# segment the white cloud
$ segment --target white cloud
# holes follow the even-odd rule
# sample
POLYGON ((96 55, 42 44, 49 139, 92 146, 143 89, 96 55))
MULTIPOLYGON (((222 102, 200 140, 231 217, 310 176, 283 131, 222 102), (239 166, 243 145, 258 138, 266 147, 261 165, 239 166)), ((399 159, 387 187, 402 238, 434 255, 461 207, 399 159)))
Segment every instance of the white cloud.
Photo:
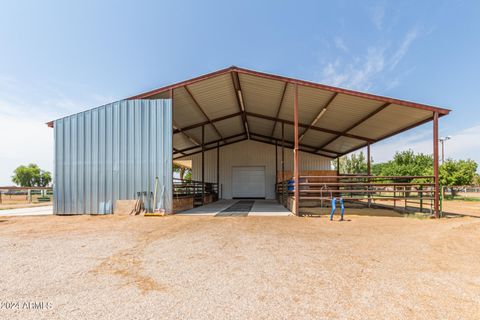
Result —
POLYGON ((382 3, 378 5, 373 7, 370 10, 372 22, 378 30, 382 30, 384 21, 385 13, 385 5, 386 4, 382 3))
POLYGON ((359 90, 367 90, 371 88, 372 84, 372 79, 381 72, 383 71, 385 61, 383 48, 373 47, 367 49, 366 55, 360 59, 354 60, 350 63, 343 65, 338 57, 334 62, 327 63, 322 72, 322 77, 321 82, 336 86, 341 86, 359 90))
POLYGON ((343 39, 342 38, 337 36, 337 37, 334 38, 334 43, 336 47, 337 48, 343 51, 347 52, 348 50, 348 48, 345 43, 343 39))
POLYGON ((418 36, 418 32, 416 28, 414 28, 408 32, 397 50, 396 51, 392 57, 390 61, 390 70, 393 70, 402 59, 407 53, 412 43, 418 36))
POLYGON ((53 167, 53 130, 45 125, 40 119, 26 115, 15 116, 9 115, 2 115, 0 118, 1 137, 0 142, 0 186, 12 185, 11 178, 14 169, 21 164, 36 163, 43 169, 51 171, 53 167))
POLYGON ((342 38, 338 37, 333 38, 333 42, 337 51, 341 51, 342 55, 337 53, 334 61, 328 61, 323 63, 323 68, 319 77, 321 82, 331 85, 345 87, 351 89, 364 91, 371 90, 376 82, 387 91, 399 85, 402 78, 413 70, 414 66, 405 71, 399 72, 396 67, 408 53, 412 44, 419 36, 418 28, 412 28, 396 46, 385 43, 381 43, 377 45, 371 45, 366 47, 364 55, 356 55, 350 54, 342 38))
POLYGON ((99 95, 89 95, 78 99, 68 96, 63 89, 52 86, 31 84, 27 85, 20 83, 13 78, 0 74, 0 186, 11 185, 11 176, 15 168, 21 164, 36 163, 43 169, 53 171, 53 130, 47 127, 46 122, 77 112, 116 100, 112 97, 99 95))
MULTIPOLYGON (((414 133, 405 133, 397 137, 372 145, 372 154, 375 162, 384 162, 390 160, 397 151, 412 149, 415 152, 420 152, 429 154, 433 154, 433 149, 432 132, 430 128, 428 129, 418 130, 414 133)), ((451 132, 452 139, 445 142, 445 158, 462 159, 472 159, 480 164, 480 123, 471 127, 463 129, 457 132, 451 132)))

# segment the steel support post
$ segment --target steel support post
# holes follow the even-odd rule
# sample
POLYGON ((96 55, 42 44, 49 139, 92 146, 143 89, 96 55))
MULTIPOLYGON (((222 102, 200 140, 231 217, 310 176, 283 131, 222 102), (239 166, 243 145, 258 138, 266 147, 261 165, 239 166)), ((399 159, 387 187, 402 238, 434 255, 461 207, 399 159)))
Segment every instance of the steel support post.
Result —
POLYGON ((439 181, 439 165, 438 134, 438 120, 439 116, 438 112, 434 112, 433 119, 433 145, 434 177, 435 181, 434 192, 434 214, 436 218, 439 218, 439 194, 440 190, 439 181))
POLYGON ((299 185, 299 139, 298 116, 298 86, 299 85, 295 84, 294 89, 294 201, 294 214, 299 215, 299 204, 300 200, 299 185))
POLYGON ((201 155, 202 163, 201 172, 202 190, 201 195, 202 193, 202 205, 206 204, 205 203, 205 178, 204 174, 205 168, 205 156, 204 158, 205 150, 205 145, 204 141, 205 135, 205 126, 203 125, 202 124, 201 137, 202 150, 201 155))
MULTIPOLYGON (((370 183, 371 183, 371 178, 370 180, 371 172, 371 152, 370 143, 368 143, 367 146, 367 174, 369 178, 367 179, 368 185, 367 189, 368 191, 372 190, 370 183)), ((368 192, 368 207, 372 206, 371 205, 371 194, 372 193, 368 192)))
POLYGON ((220 198, 220 186, 219 181, 220 181, 219 177, 220 159, 220 142, 217 142, 217 158, 216 163, 217 169, 216 167, 217 174, 216 178, 217 186, 217 200, 221 199, 220 198))

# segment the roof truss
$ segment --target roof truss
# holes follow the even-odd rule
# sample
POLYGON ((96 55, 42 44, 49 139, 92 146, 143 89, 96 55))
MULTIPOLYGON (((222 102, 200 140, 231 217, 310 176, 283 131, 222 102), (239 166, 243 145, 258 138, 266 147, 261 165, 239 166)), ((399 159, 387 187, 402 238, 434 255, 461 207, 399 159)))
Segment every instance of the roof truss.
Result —
POLYGON ((208 123, 212 126, 216 133, 221 139, 222 141, 226 142, 219 131, 215 125, 195 98, 192 93, 187 86, 184 87, 194 104, 200 111, 207 120, 208 123))
MULTIPOLYGON (((317 92, 322 97, 323 105, 317 111, 314 104, 308 107, 308 117, 304 116, 303 121, 298 124, 303 130, 299 136, 299 140, 304 142, 300 146, 306 150, 316 154, 328 156, 345 154, 346 145, 356 146, 346 152, 351 152, 365 145, 373 143, 414 127, 431 120, 429 114, 437 113, 440 117, 449 113, 450 110, 423 104, 365 93, 251 70, 234 66, 134 96, 127 99, 143 99, 165 97, 168 91, 171 98, 173 90, 181 88, 187 92, 181 103, 190 105, 200 112, 198 122, 191 118, 184 122, 179 118, 173 122, 173 134, 183 134, 193 145, 186 144, 188 150, 182 149, 175 145, 174 154, 183 155, 202 146, 207 146, 212 143, 220 143, 225 146, 233 138, 248 139, 252 137, 266 143, 263 139, 273 142, 279 142, 277 124, 295 126, 290 111, 285 108, 285 101, 290 94, 287 94, 289 85, 301 86, 318 89, 308 91, 310 101, 315 101, 317 92), (209 110, 208 98, 197 99, 197 88, 214 92, 218 88, 228 102, 228 111, 223 112, 214 94, 211 103, 216 102, 216 106, 209 110), (379 113, 384 111, 378 118, 388 119, 394 132, 386 134, 388 126, 371 125, 379 128, 375 134, 371 134, 370 127, 363 126, 357 135, 350 133, 355 129, 379 113), (213 137, 209 134, 208 140, 219 139, 201 144, 197 133, 189 130, 210 125, 213 129, 213 137), (398 114, 405 117, 405 121, 395 127, 392 116, 398 114), (322 132, 329 135, 326 141, 318 135, 308 134, 312 131, 322 132), (218 124, 218 122, 237 117, 241 118, 241 128, 238 122, 226 122, 218 124), (338 114, 327 111, 333 101, 338 114), (349 140, 333 142, 343 137, 359 140, 354 142, 349 140), (315 140, 312 136, 319 137, 321 144, 313 146, 315 140), (376 101, 381 101, 382 105, 373 110, 376 101), (342 131, 334 130, 338 127, 333 125, 337 120, 342 131), (271 126, 265 121, 255 120, 251 117, 271 121, 271 126), (350 114, 357 120, 345 121, 350 114), (415 108, 411 113, 401 107, 415 108), (357 102, 361 104, 363 99, 364 103, 355 110, 357 102), (213 119, 213 113, 223 116, 213 119), (340 101, 347 104, 343 110, 340 101), (335 100, 340 94, 342 99, 335 100), (276 84, 268 80, 275 80, 276 84), (260 95, 252 99, 255 94, 260 95), (361 112, 367 113, 363 117, 361 112), (406 126, 414 121, 413 125, 406 126), (242 90, 243 84, 246 91, 242 90)), ((292 140, 292 132, 288 130, 288 139, 292 140)), ((188 117, 190 113, 184 112, 181 117, 188 117)), ((176 102, 173 109, 181 107, 176 102)), ((48 126, 54 126, 51 121, 48 126)))

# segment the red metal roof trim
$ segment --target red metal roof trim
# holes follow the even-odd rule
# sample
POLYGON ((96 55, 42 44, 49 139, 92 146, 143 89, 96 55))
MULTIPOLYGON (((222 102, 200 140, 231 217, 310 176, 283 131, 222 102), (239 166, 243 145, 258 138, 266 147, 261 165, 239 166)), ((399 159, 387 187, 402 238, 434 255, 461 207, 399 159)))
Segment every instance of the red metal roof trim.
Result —
POLYGON ((447 109, 419 103, 388 97, 371 94, 347 89, 325 85, 308 81, 302 80, 276 75, 260 72, 242 68, 235 67, 233 71, 246 74, 254 75, 266 78, 283 81, 309 87, 312 87, 334 92, 341 93, 354 96, 395 104, 437 112, 444 115, 448 114, 451 110, 447 109))
MULTIPOLYGON (((234 66, 233 66, 186 80, 146 92, 127 98, 128 99, 140 99, 145 98, 177 88, 189 85, 200 81, 205 80, 224 74, 231 72, 236 72, 289 83, 310 87, 317 88, 333 92, 385 102, 434 112, 438 112, 440 116, 447 115, 451 110, 445 108, 441 108, 429 105, 388 97, 341 88, 293 78, 261 72, 234 66)), ((51 121, 47 123, 48 127, 53 128, 55 122, 51 121)))
POLYGON ((196 77, 191 79, 156 89, 137 95, 127 98, 128 99, 137 99, 146 98, 173 89, 198 82, 204 80, 230 72, 236 72, 260 77, 304 86, 317 88, 333 92, 341 93, 353 96, 359 97, 406 106, 430 111, 437 112, 442 115, 448 114, 451 110, 414 102, 388 97, 367 93, 336 87, 326 85, 313 82, 276 75, 252 70, 233 66, 228 68, 223 69, 196 77))

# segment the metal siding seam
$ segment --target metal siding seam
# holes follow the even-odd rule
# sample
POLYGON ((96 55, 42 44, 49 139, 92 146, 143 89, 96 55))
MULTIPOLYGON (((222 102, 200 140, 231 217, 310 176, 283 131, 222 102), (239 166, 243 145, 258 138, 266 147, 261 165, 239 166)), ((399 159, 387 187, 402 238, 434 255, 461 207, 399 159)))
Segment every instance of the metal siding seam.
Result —
POLYGON ((53 133, 54 145, 53 159, 54 159, 53 165, 54 163, 53 172, 53 184, 52 182, 53 190, 53 213, 56 214, 58 209, 58 202, 57 204, 58 199, 57 192, 57 188, 56 184, 58 177, 58 167, 57 169, 58 158, 57 154, 58 150, 58 140, 57 136, 58 132, 58 129, 54 126, 53 130, 55 131, 53 133))
POLYGON ((131 135, 132 131, 132 127, 131 122, 133 118, 132 114, 133 110, 132 108, 125 108, 126 138, 126 146, 124 158, 125 158, 125 177, 124 177, 126 197, 128 199, 132 197, 131 184, 126 182, 131 181, 129 177, 131 170, 131 164, 130 159, 132 155, 131 146, 133 145, 131 135))
POLYGON ((148 121, 149 109, 149 105, 143 100, 141 101, 143 113, 143 118, 142 125, 144 137, 142 145, 144 149, 143 150, 143 160, 142 165, 143 163, 144 181, 144 185, 143 189, 145 189, 149 195, 150 191, 150 179, 148 170, 149 168, 148 161, 149 163, 149 149, 148 151, 149 143, 149 126, 148 121))
POLYGON ((85 176, 84 182, 85 184, 84 188, 85 196, 84 213, 88 213, 91 212, 91 153, 91 135, 92 137, 91 128, 91 111, 87 111, 85 114, 85 156, 84 154, 85 163, 84 161, 85 168, 84 172, 85 176))
POLYGON ((99 204, 103 201, 104 197, 104 183, 105 185, 104 173, 105 149, 105 116, 104 107, 99 109, 98 116, 98 175, 97 179, 98 189, 98 199, 95 204, 94 213, 99 213, 99 204))
POLYGON ((93 157, 94 153, 93 144, 93 130, 94 126, 93 119, 93 112, 91 111, 90 110, 89 115, 90 123, 89 121, 90 135, 89 158, 90 162, 89 169, 89 189, 90 193, 89 206, 89 213, 93 212, 92 208, 93 204, 93 157))
POLYGON ((139 165, 140 161, 139 152, 140 139, 139 130, 139 126, 137 122, 139 118, 139 114, 138 101, 133 101, 134 105, 133 105, 135 113, 134 114, 134 134, 133 136, 135 141, 134 144, 134 150, 133 154, 134 158, 133 162, 134 166, 133 179, 134 186, 133 190, 134 194, 139 188, 139 178, 138 180, 140 174, 139 171, 139 165))
MULTIPOLYGON (((102 183, 103 187, 103 191, 102 202, 105 204, 107 197, 107 187, 108 183, 107 160, 107 139, 108 133, 107 128, 108 130, 107 121, 107 109, 105 105, 103 108, 103 145, 102 151, 103 153, 103 173, 101 177, 103 181, 102 183)), ((106 209, 104 205, 102 209, 106 209)), ((105 213, 105 210, 102 211, 105 213)))
POLYGON ((106 132, 106 140, 105 148, 106 152, 105 163, 105 196, 104 201, 105 205, 105 209, 104 213, 110 213, 113 205, 112 200, 113 202, 113 110, 115 103, 105 108, 106 112, 105 118, 106 120, 105 130, 106 132), (110 201, 110 208, 107 208, 106 204, 110 201))
POLYGON ((64 199, 64 213, 70 213, 70 202, 71 204, 70 192, 71 188, 70 183, 70 171, 67 165, 71 162, 70 151, 71 146, 70 135, 70 118, 64 118, 64 159, 63 168, 64 172, 63 172, 65 180, 64 199))
POLYGON ((71 117, 70 135, 72 143, 71 150, 71 157, 72 161, 71 172, 71 193, 70 191, 71 197, 71 213, 76 213, 77 209, 77 182, 78 184, 77 167, 78 163, 77 156, 78 141, 77 128, 77 121, 78 117, 71 117))
POLYGON ((99 146, 100 142, 99 135, 100 124, 99 113, 99 109, 95 109, 93 114, 94 116, 94 120, 92 123, 94 127, 95 131, 93 142, 92 149, 94 153, 93 155, 93 159, 92 167, 94 168, 92 178, 92 186, 93 186, 92 190, 93 194, 92 201, 92 208, 91 213, 97 213, 97 204, 99 200, 99 183, 98 178, 100 173, 100 169, 99 162, 100 162, 99 155, 99 146))
POLYGON ((63 142, 62 149, 62 160, 61 165, 63 178, 62 179, 63 187, 62 194, 63 192, 62 199, 62 212, 65 213, 67 212, 67 204, 66 197, 68 178, 68 171, 66 171, 66 164, 68 157, 67 153, 68 149, 67 143, 65 140, 67 137, 67 120, 66 118, 62 120, 63 124, 62 137, 63 142))
POLYGON ((62 120, 62 130, 61 135, 62 141, 61 145, 62 151, 61 150, 62 158, 62 162, 61 160, 60 165, 62 176, 61 181, 62 183, 62 187, 58 189, 61 190, 62 194, 61 201, 61 207, 62 213, 66 212, 65 194, 66 188, 66 182, 65 167, 66 155, 65 134, 65 120, 62 120))
POLYGON ((114 107, 114 119, 113 123, 114 141, 114 150, 113 169, 114 167, 113 175, 114 173, 113 180, 114 194, 112 198, 112 213, 115 209, 115 201, 120 198, 120 186, 121 188, 120 179, 120 157, 121 153, 120 140, 120 103, 117 102, 114 107))
POLYGON ((128 108, 130 114, 129 121, 130 122, 129 129, 130 134, 129 145, 129 157, 128 166, 129 170, 127 178, 127 184, 129 188, 129 194, 133 199, 135 196, 135 172, 136 168, 135 167, 135 137, 135 115, 136 111, 133 105, 128 108))
MULTIPOLYGON (((158 155, 158 149, 157 147, 159 142, 158 135, 158 128, 157 121, 159 112, 158 111, 158 103, 155 101, 153 112, 151 119, 153 125, 152 130, 153 130, 153 134, 152 134, 154 138, 153 141, 153 154, 152 159, 153 171, 155 176, 158 176, 158 167, 157 163, 158 155)), ((157 206, 157 203, 154 203, 154 210, 157 206)), ((158 196, 157 194, 157 198, 158 200, 158 196)))
POLYGON ((60 180, 64 178, 63 171, 63 161, 64 163, 63 154, 64 149, 63 142, 63 119, 56 121, 54 128, 55 130, 55 148, 56 154, 54 167, 55 169, 54 194, 55 202, 54 213, 56 214, 64 212, 62 204, 63 194, 62 188, 64 188, 64 183, 60 180))
POLYGON ((73 213, 98 213, 99 203, 111 201, 112 208, 116 200, 121 198, 133 199, 136 191, 152 191, 155 176, 161 177, 161 184, 165 186, 167 210, 171 209, 172 177, 172 113, 170 100, 152 100, 136 101, 122 101, 86 111, 72 116, 57 120, 54 127, 55 150, 54 179, 55 190, 54 209, 56 214, 73 213), (133 186, 132 192, 128 191, 133 186))
POLYGON ((76 190, 79 190, 78 200, 79 202, 79 210, 83 215, 85 212, 84 206, 85 200, 85 193, 84 188, 85 184, 84 179, 84 171, 85 167, 84 160, 85 153, 84 146, 85 139, 84 138, 84 120, 85 115, 83 112, 79 118, 78 128, 79 132, 79 147, 77 152, 79 164, 78 167, 78 171, 79 183, 76 190))
POLYGON ((61 122, 60 121, 56 121, 54 127, 54 173, 53 188, 53 192, 54 202, 53 200, 54 206, 53 211, 54 215, 59 213, 59 209, 58 205, 59 199, 58 187, 62 185, 60 184, 59 183, 59 165, 58 165, 60 161, 59 152, 59 145, 60 147, 59 138, 59 129, 58 127, 61 122))
MULTIPOLYGON (((155 169, 155 165, 154 160, 155 152, 154 147, 156 143, 155 128, 153 115, 155 115, 155 101, 152 101, 149 105, 149 114, 147 120, 149 127, 149 138, 150 136, 148 149, 149 155, 148 161, 149 167, 149 176, 151 180, 151 188, 153 191, 156 173, 155 169)), ((155 205, 152 201, 153 205, 153 210, 155 207, 155 205)))
POLYGON ((126 103, 123 100, 120 104, 120 115, 119 130, 121 134, 121 138, 120 140, 124 143, 120 143, 119 148, 120 146, 119 153, 120 151, 119 159, 120 163, 119 170, 119 181, 120 185, 119 194, 119 198, 125 199, 127 197, 126 182, 125 178, 126 176, 126 164, 128 145, 128 127, 126 121, 126 108, 122 106, 126 103))
POLYGON ((145 176, 144 169, 144 141, 145 137, 144 132, 145 127, 143 126, 144 120, 144 110, 142 104, 142 100, 138 101, 139 115, 138 123, 139 125, 139 187, 137 191, 145 191, 144 188, 144 174, 145 176))

